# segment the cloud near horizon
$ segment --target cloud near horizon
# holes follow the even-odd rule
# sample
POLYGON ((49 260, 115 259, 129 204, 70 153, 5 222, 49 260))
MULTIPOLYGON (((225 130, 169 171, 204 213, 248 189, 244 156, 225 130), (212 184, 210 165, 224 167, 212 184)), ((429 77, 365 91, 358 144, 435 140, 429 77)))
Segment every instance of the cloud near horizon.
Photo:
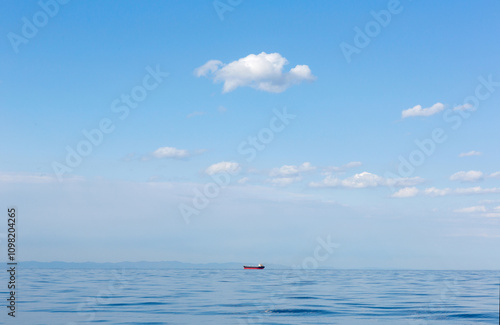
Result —
POLYGON ((295 165, 284 165, 281 167, 272 169, 269 176, 274 177, 270 181, 273 185, 286 186, 291 184, 302 180, 300 173, 310 172, 316 170, 316 166, 312 166, 310 162, 305 162, 302 164, 297 166, 295 165))
POLYGON ((419 177, 405 178, 385 178, 378 175, 367 172, 363 172, 344 179, 340 179, 332 175, 328 175, 320 182, 312 182, 308 185, 311 187, 334 187, 357 188, 378 187, 382 186, 391 187, 407 187, 419 184, 423 182, 423 179, 419 177))
POLYGON ((434 197, 438 197, 450 195, 468 195, 485 194, 489 194, 500 193, 500 188, 483 188, 477 185, 477 187, 455 188, 457 189, 446 188, 440 189, 433 187, 427 188, 423 190, 420 190, 416 188, 411 188, 407 187, 400 190, 391 196, 397 198, 402 198, 413 197, 422 194, 426 196, 434 197))
POLYGON ((471 182, 475 182, 480 180, 483 179, 483 173, 480 171, 476 171, 473 170, 469 171, 460 171, 450 176, 450 180, 452 181, 471 182))
POLYGON ((500 178, 500 171, 496 171, 498 172, 495 172, 489 175, 490 178, 500 178))
POLYGON ((294 84, 298 84, 304 81, 313 81, 317 78, 312 74, 308 65, 297 65, 288 72, 283 72, 283 67, 288 64, 288 60, 278 53, 269 53, 261 52, 259 55, 251 54, 238 60, 225 64, 218 60, 210 60, 200 67, 194 70, 194 74, 198 77, 205 76, 213 79, 214 82, 223 82, 223 93, 231 92, 239 87, 250 87, 256 89, 274 93, 281 93, 294 84))
POLYGON ((438 102, 430 107, 426 108, 422 108, 422 106, 421 105, 417 105, 411 108, 402 111, 402 116, 403 120, 405 118, 419 116, 430 116, 438 113, 444 110, 445 107, 444 104, 438 102))
POLYGON ((482 206, 474 206, 463 208, 458 209, 454 210, 454 212, 461 213, 473 213, 482 212, 486 212, 486 208, 483 204, 482 206))

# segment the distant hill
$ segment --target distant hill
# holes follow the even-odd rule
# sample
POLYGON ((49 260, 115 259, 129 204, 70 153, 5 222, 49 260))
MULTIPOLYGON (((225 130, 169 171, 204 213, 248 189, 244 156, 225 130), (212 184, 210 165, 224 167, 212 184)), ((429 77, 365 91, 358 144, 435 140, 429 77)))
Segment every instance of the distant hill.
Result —
MULTIPOLYGON (((46 269, 50 268, 65 269, 147 269, 242 269, 244 263, 237 263, 233 262, 229 263, 205 263, 203 264, 187 263, 175 261, 153 262, 119 262, 115 263, 107 262, 103 263, 91 262, 63 262, 59 261, 49 262, 28 261, 24 262, 18 262, 18 268, 33 268, 46 269)), ((266 265, 266 269, 286 269, 290 267, 282 265, 274 264, 266 265)))

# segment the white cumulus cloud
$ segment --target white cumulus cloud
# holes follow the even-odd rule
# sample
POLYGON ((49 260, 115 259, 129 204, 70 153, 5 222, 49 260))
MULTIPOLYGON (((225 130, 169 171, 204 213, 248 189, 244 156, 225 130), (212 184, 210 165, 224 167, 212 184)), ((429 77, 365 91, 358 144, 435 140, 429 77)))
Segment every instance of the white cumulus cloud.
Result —
POLYGON ((302 164, 297 166, 295 165, 283 165, 283 166, 279 168, 275 168, 270 172, 270 176, 282 176, 295 175, 301 172, 305 172, 312 171, 316 169, 316 167, 312 166, 309 162, 305 162, 302 164))
POLYGON ((251 54, 238 60, 225 64, 217 60, 211 60, 206 63, 194 71, 195 75, 199 77, 203 76, 210 77, 216 82, 223 82, 223 92, 226 93, 234 90, 239 87, 250 87, 269 92, 278 93, 282 92, 294 84, 298 84, 304 81, 313 81, 317 78, 311 72, 310 68, 306 65, 298 65, 287 72, 283 71, 284 66, 288 64, 287 59, 283 57, 278 53, 267 53, 263 52, 257 55, 251 54))
POLYGON ((183 149, 179 149, 172 147, 161 147, 154 151, 152 155, 157 158, 184 158, 189 156, 190 155, 188 151, 188 150, 183 149))
POLYGON ((443 103, 437 103, 428 108, 422 108, 422 106, 421 105, 417 105, 413 107, 406 110, 402 111, 402 118, 412 117, 417 116, 430 116, 438 113, 444 110, 445 107, 443 103))
POLYGON ((234 162, 228 162, 224 161, 212 165, 208 167, 205 171, 206 174, 211 175, 226 172, 231 174, 235 174, 240 170, 240 166, 238 163, 234 162))
POLYGON ((404 188, 403 188, 393 194, 392 197, 397 198, 405 198, 412 197, 416 196, 419 192, 419 190, 415 187, 406 187, 404 188))
POLYGON ((284 165, 279 168, 275 168, 270 171, 269 176, 274 177, 270 181, 273 185, 286 186, 299 181, 302 180, 302 176, 300 174, 316 170, 316 166, 312 166, 310 162, 305 162, 300 165, 284 165))
POLYGON ((455 181, 470 182, 474 182, 482 179, 484 174, 480 171, 476 171, 470 170, 472 171, 461 171, 454 174, 450 176, 450 180, 455 181))

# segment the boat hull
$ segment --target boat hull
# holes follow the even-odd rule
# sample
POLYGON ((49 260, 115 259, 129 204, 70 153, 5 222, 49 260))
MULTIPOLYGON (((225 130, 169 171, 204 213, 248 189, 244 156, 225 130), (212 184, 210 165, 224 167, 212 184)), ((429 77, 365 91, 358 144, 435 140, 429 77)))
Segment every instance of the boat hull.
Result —
POLYGON ((243 266, 244 269, 263 269, 266 267, 264 266, 243 266))

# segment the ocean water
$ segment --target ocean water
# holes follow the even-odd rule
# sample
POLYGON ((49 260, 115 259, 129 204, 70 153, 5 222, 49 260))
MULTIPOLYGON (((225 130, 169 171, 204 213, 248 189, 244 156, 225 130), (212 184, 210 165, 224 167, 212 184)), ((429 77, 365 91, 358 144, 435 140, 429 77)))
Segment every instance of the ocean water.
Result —
MULTIPOLYGON (((7 316, 7 308, 1 308, 0 322, 8 324, 84 324, 88 323, 111 324, 420 324, 499 324, 499 271, 427 271, 319 270, 298 271, 284 270, 178 270, 149 270, 129 269, 117 270, 95 269, 19 269, 17 276, 17 307, 15 320, 7 316)), ((5 306, 7 277, 3 273, 0 277, 2 300, 5 306)))

